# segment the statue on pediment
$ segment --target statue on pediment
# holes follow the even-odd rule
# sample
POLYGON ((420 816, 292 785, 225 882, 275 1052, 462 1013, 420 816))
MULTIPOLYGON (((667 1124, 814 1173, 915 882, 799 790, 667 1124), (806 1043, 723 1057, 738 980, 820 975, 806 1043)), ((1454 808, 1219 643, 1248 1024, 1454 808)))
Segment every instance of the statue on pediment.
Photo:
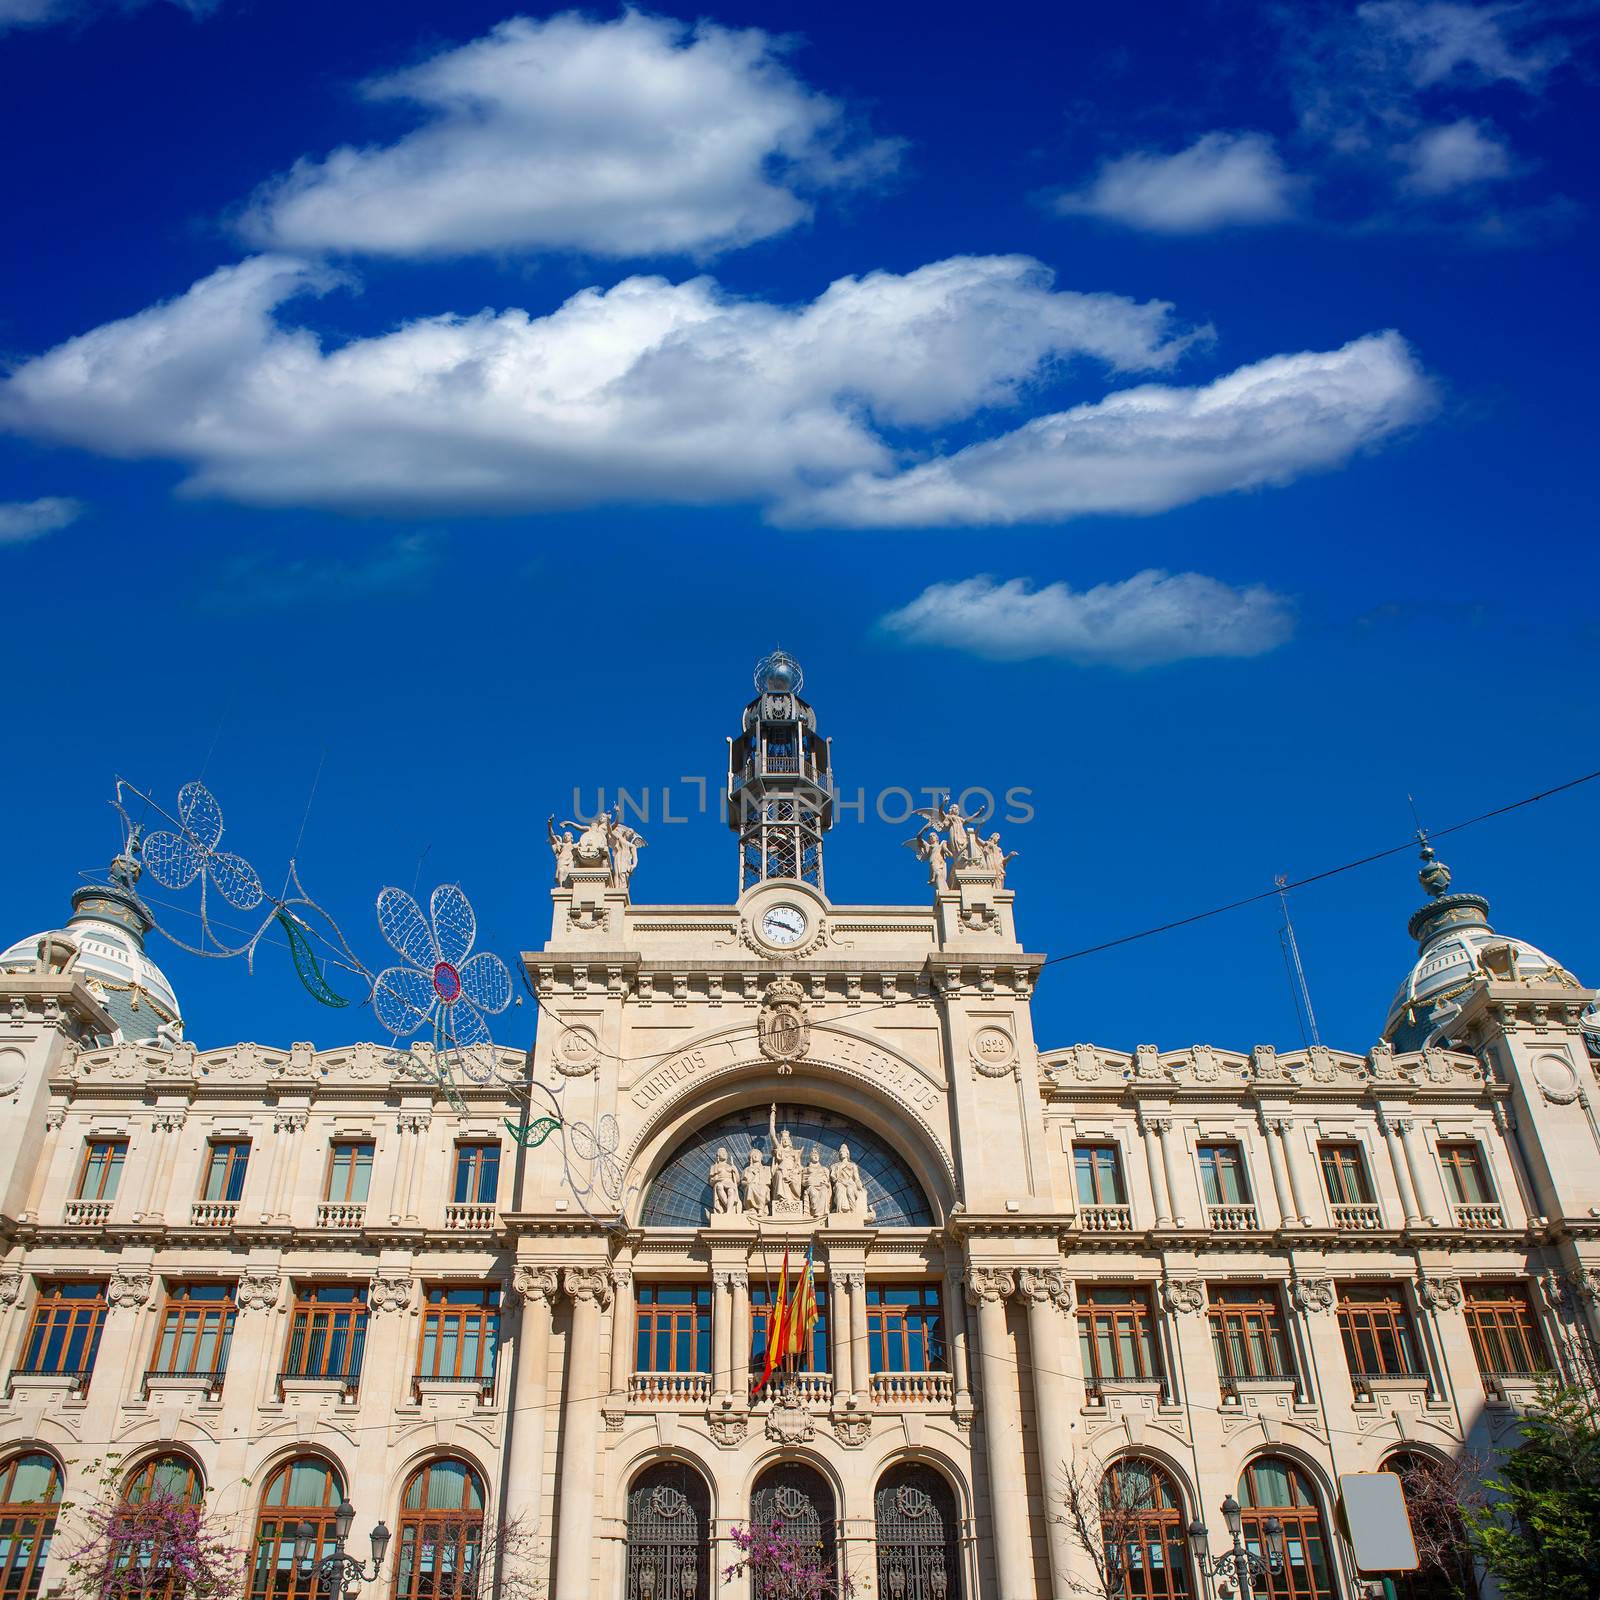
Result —
POLYGON ((730 1159, 726 1147, 719 1147, 708 1176, 712 1193, 712 1204, 711 1209, 713 1214, 735 1214, 739 1209, 739 1172, 730 1159))
POLYGON ((829 1213, 832 1196, 832 1180, 828 1168, 822 1161, 819 1147, 813 1142, 809 1159, 804 1172, 803 1188, 806 1216, 815 1219, 823 1218, 829 1213))
POLYGON ((773 1177, 772 1169, 766 1165, 759 1148, 752 1147, 742 1177, 745 1213, 750 1215, 761 1216, 767 1215, 770 1209, 773 1177))
POLYGON ((832 1188, 832 1209, 834 1214, 849 1217, 863 1216, 865 1211, 865 1192, 860 1168, 851 1158, 848 1144, 841 1144, 839 1158, 830 1169, 832 1188))

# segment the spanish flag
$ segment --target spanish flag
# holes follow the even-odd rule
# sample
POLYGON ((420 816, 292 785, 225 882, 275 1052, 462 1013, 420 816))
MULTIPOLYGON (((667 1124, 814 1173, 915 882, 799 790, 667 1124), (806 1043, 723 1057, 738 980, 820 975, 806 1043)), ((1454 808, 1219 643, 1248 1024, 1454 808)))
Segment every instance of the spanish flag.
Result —
POLYGON ((752 1399, 761 1392, 780 1365, 786 1353, 785 1346, 787 1339, 786 1313, 788 1297, 788 1278, 789 1256, 786 1248, 777 1296, 769 1308, 765 1362, 763 1374, 752 1390, 752 1399))
POLYGON ((804 1367, 809 1352, 813 1331, 818 1320, 818 1309, 815 1295, 813 1251, 808 1249, 807 1260, 784 1322, 784 1356, 798 1357, 798 1365, 804 1367))

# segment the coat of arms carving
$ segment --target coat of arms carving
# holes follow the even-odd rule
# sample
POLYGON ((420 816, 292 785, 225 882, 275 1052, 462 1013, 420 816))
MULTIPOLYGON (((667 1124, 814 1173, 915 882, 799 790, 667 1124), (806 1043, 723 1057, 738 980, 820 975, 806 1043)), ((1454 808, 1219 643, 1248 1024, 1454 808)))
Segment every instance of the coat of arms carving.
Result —
MULTIPOLYGON (((808 1014, 802 989, 788 975, 780 975, 766 988, 757 1022, 758 1046, 763 1056, 778 1063, 789 1064, 803 1057, 809 1046, 808 1014)), ((789 1070, 787 1065, 781 1065, 779 1071, 789 1070)))

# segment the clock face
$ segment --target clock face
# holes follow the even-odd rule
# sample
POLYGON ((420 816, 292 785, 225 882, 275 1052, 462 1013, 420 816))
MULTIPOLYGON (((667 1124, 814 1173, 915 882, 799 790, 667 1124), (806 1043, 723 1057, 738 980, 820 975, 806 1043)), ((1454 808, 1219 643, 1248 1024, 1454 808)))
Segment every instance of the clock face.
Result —
POLYGON ((799 907, 789 904, 779 904, 768 909, 763 915, 759 924, 762 937, 771 944, 779 946, 789 946, 798 942, 805 936, 808 924, 806 915, 799 907))

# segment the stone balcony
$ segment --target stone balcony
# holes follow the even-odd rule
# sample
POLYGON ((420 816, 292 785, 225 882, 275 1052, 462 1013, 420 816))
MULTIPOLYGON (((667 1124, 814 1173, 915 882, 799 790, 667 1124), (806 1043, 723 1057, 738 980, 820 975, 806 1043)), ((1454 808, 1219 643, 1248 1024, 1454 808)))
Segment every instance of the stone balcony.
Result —
POLYGON ((445 1206, 445 1227, 448 1231, 461 1232, 493 1232, 496 1226, 496 1209, 494 1204, 452 1203, 445 1206))
POLYGON ((113 1203, 105 1200, 87 1200, 75 1199, 66 1202, 64 1220, 68 1226, 94 1227, 103 1226, 109 1221, 113 1203))
POLYGON ((1131 1232, 1133 1228, 1132 1207, 1127 1205, 1089 1205, 1080 1207, 1078 1213, 1078 1224, 1081 1232, 1098 1234, 1131 1232))
POLYGON ((712 1391, 712 1378, 708 1372, 636 1372, 629 1380, 628 1401, 637 1404, 664 1407, 689 1406, 704 1406, 710 1402, 712 1391))
POLYGON ((208 1228, 227 1228, 233 1226, 238 1210, 238 1203, 230 1201, 197 1201, 191 1206, 190 1226, 208 1228))
POLYGON ((1453 1207, 1455 1223, 1458 1228, 1476 1231, 1501 1229, 1506 1226, 1503 1209, 1498 1203, 1475 1203, 1471 1204, 1458 1204, 1453 1207))
POLYGON ((1254 1204, 1232 1204, 1228 1205, 1215 1205, 1208 1207, 1208 1216, 1211 1229, 1215 1232, 1228 1233, 1241 1233, 1258 1231, 1259 1227, 1257 1208, 1254 1204))
POLYGON ((316 1223, 318 1228, 331 1231, 358 1231, 364 1226, 365 1203, 323 1202, 317 1206, 316 1223))
POLYGON ((1334 1203, 1330 1209, 1336 1230, 1354 1232, 1379 1230, 1382 1226, 1381 1210, 1376 1204, 1362 1203, 1334 1203))
POLYGON ((871 1395, 874 1405, 892 1409, 912 1409, 924 1407, 948 1407, 954 1403, 954 1382, 951 1373, 942 1371, 886 1372, 871 1374, 871 1395))

